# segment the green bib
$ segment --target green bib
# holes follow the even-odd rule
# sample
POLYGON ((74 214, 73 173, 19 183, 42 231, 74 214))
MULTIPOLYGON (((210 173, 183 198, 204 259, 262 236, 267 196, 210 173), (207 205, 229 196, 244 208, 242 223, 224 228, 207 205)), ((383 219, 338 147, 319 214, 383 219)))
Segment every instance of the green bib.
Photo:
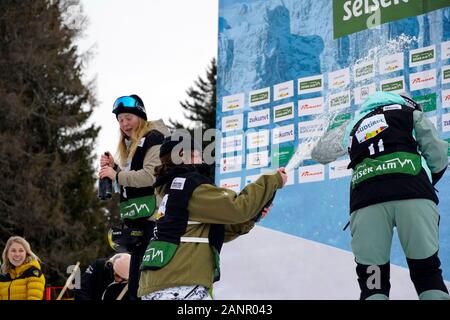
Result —
POLYGON ((134 198, 127 201, 121 202, 119 206, 121 219, 128 219, 135 220, 135 219, 151 217, 154 214, 156 206, 156 195, 151 195, 138 198, 134 198))
POLYGON ((154 240, 155 241, 151 241, 146 250, 142 261, 141 268, 152 270, 157 270, 163 267, 168 264, 175 254, 175 253, 179 245, 170 242, 154 240))
POLYGON ((358 164, 355 168, 352 175, 352 188, 356 188, 356 185, 372 177, 396 173, 414 175, 418 175, 422 169, 421 162, 421 158, 419 155, 406 152, 396 152, 373 159, 369 158, 364 159, 360 164, 358 164))

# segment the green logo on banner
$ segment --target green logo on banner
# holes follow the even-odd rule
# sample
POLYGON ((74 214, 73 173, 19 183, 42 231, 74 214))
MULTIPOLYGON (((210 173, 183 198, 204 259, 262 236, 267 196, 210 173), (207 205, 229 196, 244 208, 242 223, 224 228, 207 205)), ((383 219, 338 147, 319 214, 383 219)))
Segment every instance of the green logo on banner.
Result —
POLYGON ((333 120, 328 129, 329 130, 331 130, 340 126, 345 122, 351 119, 351 114, 349 113, 344 113, 346 114, 341 114, 336 116, 333 120))
POLYGON ((292 105, 287 107, 276 110, 275 111, 275 117, 276 119, 281 118, 283 117, 292 115, 293 111, 292 105))
POLYGON ((371 64, 364 67, 356 69, 355 76, 358 78, 372 73, 374 69, 374 65, 372 64, 371 64))
POLYGON ((443 76, 444 80, 446 80, 450 79, 450 69, 446 70, 444 70, 443 76))
POLYGON ((430 94, 421 96, 414 97, 414 99, 417 103, 421 105, 424 112, 428 112, 435 111, 437 108, 437 97, 436 93, 434 93, 430 94))
POLYGON ((423 14, 429 12, 450 6, 449 0, 357 0, 333 0, 333 19, 334 39, 357 32, 378 26, 385 23, 423 14))
POLYGON ((444 139, 449 143, 448 148, 448 155, 450 158, 450 138, 448 139, 444 139))
POLYGON ((421 62, 419 61, 429 60, 434 58, 434 50, 429 50, 427 51, 421 52, 414 54, 412 54, 411 61, 412 63, 421 62))
POLYGON ((299 86, 301 91, 306 90, 312 89, 315 88, 320 88, 322 85, 322 81, 321 79, 317 79, 315 80, 311 80, 302 82, 301 81, 299 86))
POLYGON ((257 94, 251 95, 250 102, 251 100, 251 103, 257 102, 265 100, 267 100, 269 96, 269 93, 267 92, 262 92, 257 94))
POLYGON ((347 95, 344 95, 336 97, 332 99, 331 98, 330 105, 332 108, 335 107, 346 104, 350 103, 349 102, 349 96, 347 95))
POLYGON ((382 91, 389 92, 389 91, 393 91, 402 90, 403 88, 403 81, 401 80, 393 82, 390 83, 386 83, 381 86, 382 91))
POLYGON ((283 147, 279 147, 278 150, 275 148, 272 155, 272 165, 275 166, 275 165, 278 167, 282 166, 286 166, 289 161, 294 153, 294 146, 287 146, 283 147))

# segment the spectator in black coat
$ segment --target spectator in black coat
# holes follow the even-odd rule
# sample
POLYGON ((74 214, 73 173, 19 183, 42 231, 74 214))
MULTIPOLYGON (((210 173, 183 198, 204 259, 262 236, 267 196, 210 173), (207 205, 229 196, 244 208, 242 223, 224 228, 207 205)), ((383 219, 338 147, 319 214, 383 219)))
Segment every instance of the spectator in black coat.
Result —
MULTIPOLYGON (((108 259, 99 259, 90 265, 88 267, 81 278, 81 288, 75 290, 75 300, 116 300, 122 292, 127 290, 127 285, 129 273, 130 257, 129 253, 119 253, 108 259)), ((128 300, 128 295, 126 292, 121 299, 124 300, 128 300)))

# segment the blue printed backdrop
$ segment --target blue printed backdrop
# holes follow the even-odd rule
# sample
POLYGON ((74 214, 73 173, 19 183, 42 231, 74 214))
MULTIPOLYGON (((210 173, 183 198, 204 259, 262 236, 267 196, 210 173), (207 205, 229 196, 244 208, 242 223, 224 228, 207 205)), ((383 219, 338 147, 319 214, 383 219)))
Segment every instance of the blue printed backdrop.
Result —
MULTIPOLYGON (((353 114, 361 104, 356 99, 354 89, 367 86, 377 90, 389 79, 403 77, 405 89, 414 97, 435 94, 437 108, 426 113, 436 124, 441 136, 446 139, 450 138, 450 115, 445 96, 450 94, 450 83, 442 76, 443 70, 448 70, 450 61, 447 57, 450 38, 450 8, 441 9, 419 16, 384 24, 377 28, 363 31, 334 40, 332 0, 220 0, 219 22, 217 128, 222 129, 222 140, 217 143, 216 183, 239 190, 261 173, 279 165, 271 160, 274 152, 304 143, 305 138, 298 129, 302 122, 323 116, 330 110, 328 103, 329 97, 347 91, 351 100, 349 106, 341 108, 342 113, 353 114), (374 60, 374 75, 360 81, 354 79, 353 72, 356 60, 374 60), (403 68, 386 73, 380 71, 381 57, 403 52, 403 68), (299 109, 303 101, 324 96, 324 105, 322 115, 302 115, 299 109), (435 58, 431 63, 410 64, 410 52, 421 48, 433 46, 435 58), (313 92, 299 92, 299 79, 323 74, 323 89, 313 92), (257 130, 269 132, 269 145, 255 148, 248 145, 246 135, 257 130), (273 129, 293 125, 293 138, 274 144, 273 129), (274 110, 277 106, 290 104, 294 111, 294 116, 275 122, 274 110), (269 96, 260 96, 262 104, 250 102, 250 94, 256 90, 269 88, 269 96), (351 80, 342 87, 330 82, 339 79, 340 71, 348 69, 351 80), (285 83, 293 87, 283 99, 279 93, 277 85, 285 83), (415 76, 422 77, 425 85, 409 87, 415 76), (249 128, 249 124, 262 120, 260 126, 249 128), (223 147, 227 137, 233 141, 228 140, 227 151, 223 147), (338 71, 337 77, 331 78, 330 73, 338 71), (235 129, 226 128, 230 123, 234 123, 235 129), (387 50, 397 44, 397 51, 387 50), (262 152, 257 157, 247 158, 258 152, 262 152), (237 142, 230 137, 242 137, 237 142), (249 161, 256 161, 256 167, 249 161)), ((268 218, 261 222, 263 226, 351 251, 349 230, 342 231, 349 218, 348 205, 350 177, 344 170, 341 177, 335 175, 339 165, 346 162, 341 162, 319 168, 312 160, 304 160, 303 167, 293 172, 289 185, 277 193, 274 207, 268 218)), ((440 228, 440 254, 443 264, 445 278, 450 280, 450 175, 448 171, 438 185, 440 200, 441 223, 440 228)), ((406 267, 405 259, 398 241, 395 235, 392 250, 391 262, 406 267)))

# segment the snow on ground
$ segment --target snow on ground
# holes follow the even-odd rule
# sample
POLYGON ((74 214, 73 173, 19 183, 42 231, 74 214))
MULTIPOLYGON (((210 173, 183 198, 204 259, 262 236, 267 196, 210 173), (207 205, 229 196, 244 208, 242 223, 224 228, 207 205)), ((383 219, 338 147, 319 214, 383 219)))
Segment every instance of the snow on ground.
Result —
MULTIPOLYGON (((221 281, 214 286, 214 299, 223 300, 240 299, 257 300, 342 300, 359 298, 359 288, 356 280, 355 263, 352 253, 316 242, 311 241, 262 227, 256 226, 250 233, 224 245, 221 254, 221 281)), ((400 300, 418 299, 410 279, 408 270, 391 264, 391 299, 400 300)))

